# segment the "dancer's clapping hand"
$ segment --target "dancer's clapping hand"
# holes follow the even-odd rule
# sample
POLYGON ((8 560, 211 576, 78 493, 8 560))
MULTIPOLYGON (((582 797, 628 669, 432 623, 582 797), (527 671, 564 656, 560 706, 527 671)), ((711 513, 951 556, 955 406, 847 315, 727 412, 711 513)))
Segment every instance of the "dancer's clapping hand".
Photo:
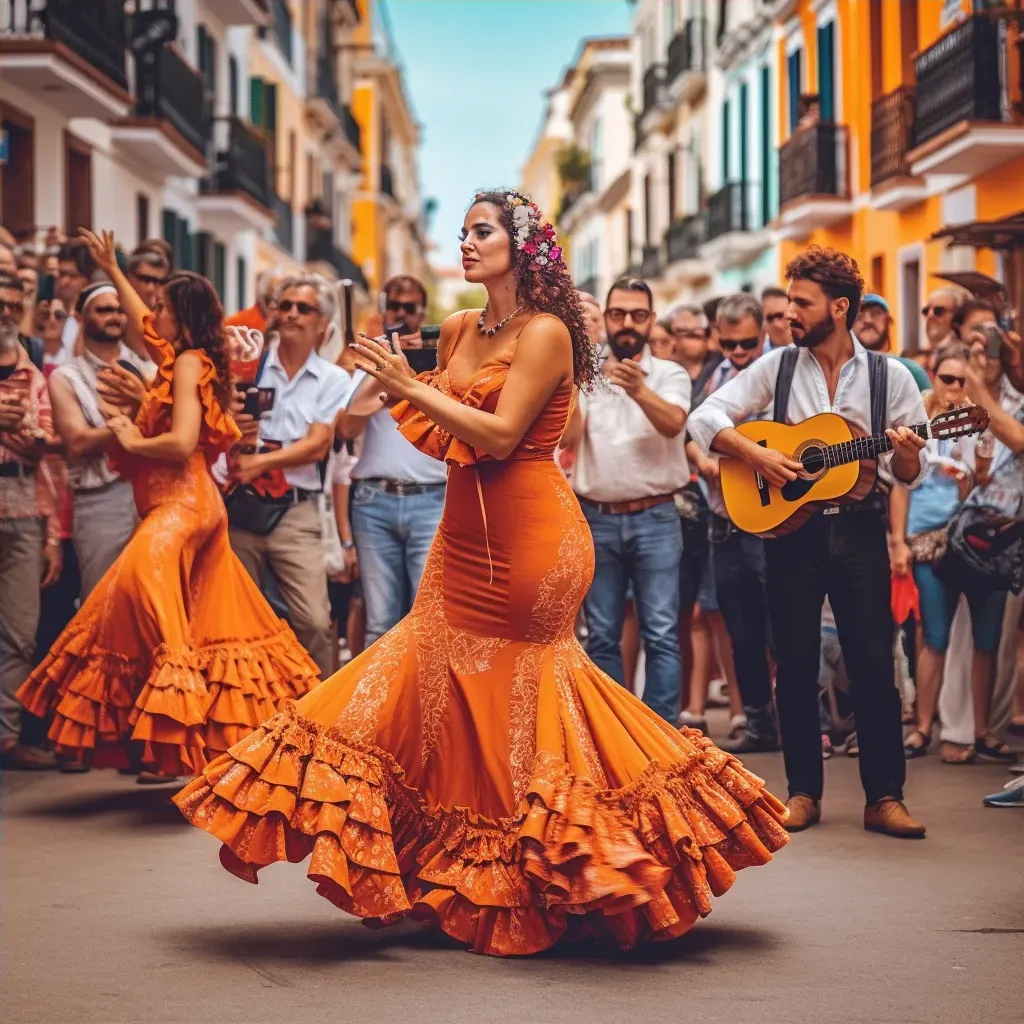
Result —
POLYGON ((108 407, 115 408, 119 413, 134 419, 146 395, 146 385, 142 379, 116 363, 103 370, 97 376, 97 391, 108 407))
POLYGON ((357 342, 353 342, 353 347, 358 354, 356 364, 381 384, 389 398, 406 398, 409 393, 409 386, 414 374, 406 358, 402 355, 396 354, 383 344, 384 339, 372 339, 361 333, 357 342))
POLYGON ((137 449, 138 443, 144 439, 142 433, 132 420, 122 415, 115 415, 107 421, 107 425, 114 434, 118 442, 125 451, 130 453, 137 449))

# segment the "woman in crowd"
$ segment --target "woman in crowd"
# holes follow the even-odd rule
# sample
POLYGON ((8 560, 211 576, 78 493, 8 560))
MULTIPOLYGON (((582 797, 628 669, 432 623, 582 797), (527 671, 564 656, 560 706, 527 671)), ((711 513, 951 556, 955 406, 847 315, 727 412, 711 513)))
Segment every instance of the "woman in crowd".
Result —
POLYGON ((763 863, 786 842, 782 807, 755 776, 697 732, 676 730, 589 663, 572 630, 592 575, 594 554, 587 522, 552 456, 568 417, 574 385, 587 388, 598 381, 597 360, 561 250, 537 207, 516 192, 479 193, 465 219, 462 252, 467 281, 487 288, 487 308, 454 314, 442 326, 437 370, 412 378, 401 356, 367 338, 359 346, 361 367, 374 377, 407 439, 449 466, 445 510, 411 614, 346 667, 231 750, 174 798, 186 816, 222 841, 221 864, 249 882, 269 863, 313 856, 308 871, 320 893, 348 912, 385 925, 410 914, 429 920, 479 953, 524 954, 548 948, 564 934, 608 934, 624 948, 647 936, 670 939, 710 911, 710 895, 728 890, 739 867, 763 863))
MULTIPOLYGON (((915 729, 906 737, 904 749, 908 759, 923 756, 929 748, 951 628, 960 594, 936 576, 933 565, 944 550, 948 524, 975 484, 975 439, 969 436, 952 441, 929 440, 926 454, 927 466, 919 487, 912 491, 897 487, 891 494, 892 570, 901 575, 911 570, 920 596, 923 643, 917 657, 915 729)), ((974 688, 989 685, 1001 630, 1005 591, 972 590, 964 593, 970 608, 974 645, 971 674, 974 688)), ((933 390, 924 394, 926 410, 930 418, 965 401, 966 369, 969 351, 958 343, 944 345, 935 353, 933 365, 933 390)), ((944 759, 954 764, 972 760, 972 750, 945 752, 944 759)))
POLYGON ((67 354, 62 341, 62 334, 68 313, 61 299, 52 294, 53 278, 43 278, 49 288, 41 289, 34 311, 34 328, 33 333, 43 340, 43 349, 44 371, 49 373, 66 359, 67 354))
POLYGON ((89 757, 100 745, 124 766, 126 744, 129 762, 146 770, 141 781, 199 771, 211 755, 226 750, 273 713, 280 701, 306 693, 317 681, 317 669, 288 626, 276 617, 229 547, 224 503, 208 469, 241 435, 226 411, 231 385, 220 303, 209 281, 189 272, 170 276, 151 314, 118 267, 112 236, 100 238, 82 230, 94 258, 115 285, 130 325, 141 332, 159 370, 148 391, 139 383, 140 407, 107 420, 120 448, 111 454, 121 475, 131 480, 142 520, 131 541, 18 694, 33 715, 55 715, 49 734, 60 757, 89 757))

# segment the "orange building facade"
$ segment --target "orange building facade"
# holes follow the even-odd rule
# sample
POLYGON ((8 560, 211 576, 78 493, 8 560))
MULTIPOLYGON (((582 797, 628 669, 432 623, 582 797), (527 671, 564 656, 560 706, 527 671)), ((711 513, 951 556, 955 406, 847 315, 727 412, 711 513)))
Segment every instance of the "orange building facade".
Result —
POLYGON ((869 290, 885 295, 894 316, 894 348, 916 352, 922 339, 920 311, 929 292, 945 283, 937 274, 975 270, 1005 282, 1009 270, 999 253, 953 245, 934 237, 939 231, 974 222, 999 220, 1024 211, 1024 103, 1020 29, 1014 20, 972 11, 970 0, 958 4, 945 0, 797 0, 779 9, 777 38, 780 207, 776 225, 781 242, 781 265, 809 243, 832 245, 856 257, 869 290))

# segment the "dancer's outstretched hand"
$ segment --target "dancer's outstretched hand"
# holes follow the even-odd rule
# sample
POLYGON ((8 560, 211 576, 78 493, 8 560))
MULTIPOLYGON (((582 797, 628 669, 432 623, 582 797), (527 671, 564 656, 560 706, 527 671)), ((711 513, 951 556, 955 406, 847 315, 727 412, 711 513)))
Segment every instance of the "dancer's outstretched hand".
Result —
POLYGON ((360 341, 353 342, 353 347, 357 353, 357 365, 381 384, 389 398, 403 398, 407 396, 412 375, 408 362, 404 356, 396 354, 383 344, 384 339, 372 339, 361 333, 359 337, 360 341))

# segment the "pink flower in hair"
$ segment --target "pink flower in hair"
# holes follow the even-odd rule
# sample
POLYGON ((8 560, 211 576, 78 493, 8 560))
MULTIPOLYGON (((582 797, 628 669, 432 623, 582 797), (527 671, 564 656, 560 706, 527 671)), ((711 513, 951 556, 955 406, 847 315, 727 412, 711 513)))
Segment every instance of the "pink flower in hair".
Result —
POLYGON ((549 257, 552 262, 560 262, 562 255, 562 248, 556 245, 552 247, 549 253, 549 257))
POLYGON ((546 240, 551 241, 555 240, 555 231, 552 225, 549 223, 544 226, 543 231, 546 240))
POLYGON ((535 255, 538 251, 538 247, 536 243, 532 241, 527 241, 522 247, 522 251, 531 256, 535 255))

